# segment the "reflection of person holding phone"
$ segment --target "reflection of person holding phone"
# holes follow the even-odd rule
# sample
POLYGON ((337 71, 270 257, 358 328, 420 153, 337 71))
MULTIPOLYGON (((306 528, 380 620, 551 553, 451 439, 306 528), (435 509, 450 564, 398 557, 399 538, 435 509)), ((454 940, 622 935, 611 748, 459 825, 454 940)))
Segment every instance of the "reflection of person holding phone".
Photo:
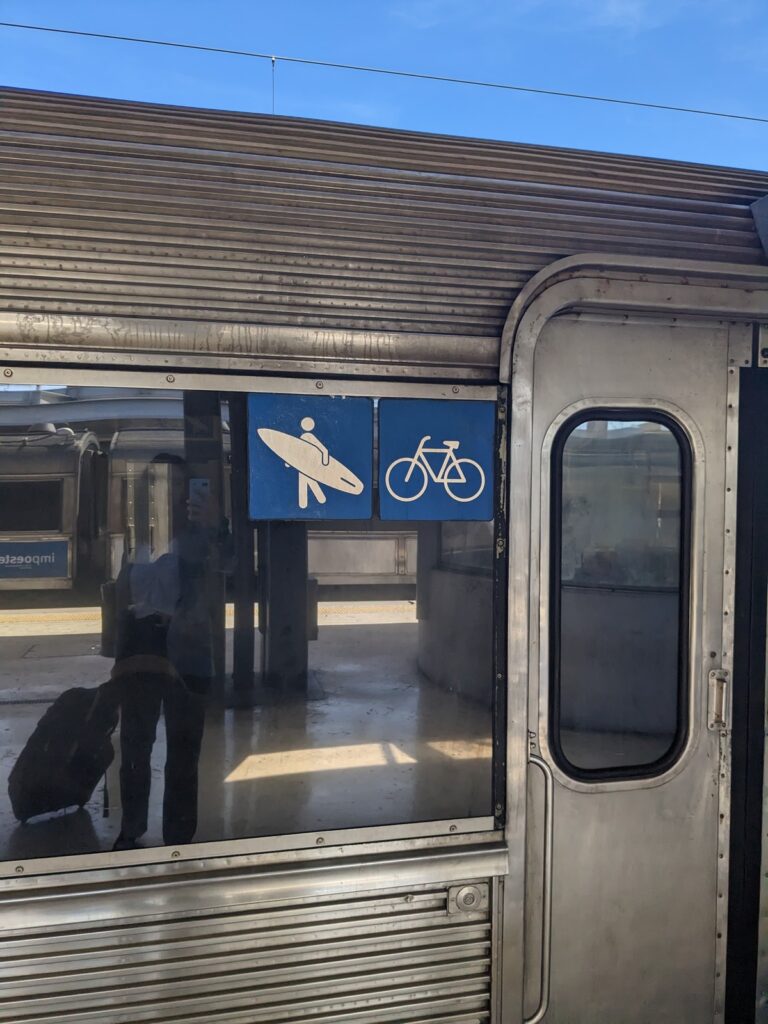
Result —
POLYGON ((151 780, 151 756, 161 709, 164 717, 166 740, 165 785, 163 803, 163 840, 168 846, 191 842, 197 827, 198 767, 205 720, 205 700, 213 674, 213 642, 206 581, 209 560, 218 531, 212 527, 213 512, 208 479, 190 479, 188 499, 184 462, 177 456, 157 456, 153 463, 165 462, 169 467, 169 499, 173 540, 169 551, 152 562, 132 562, 122 570, 117 582, 117 605, 123 609, 118 622, 116 661, 112 676, 118 681, 121 712, 121 757, 120 782, 122 806, 121 832, 113 847, 117 850, 137 848, 147 828, 151 780))

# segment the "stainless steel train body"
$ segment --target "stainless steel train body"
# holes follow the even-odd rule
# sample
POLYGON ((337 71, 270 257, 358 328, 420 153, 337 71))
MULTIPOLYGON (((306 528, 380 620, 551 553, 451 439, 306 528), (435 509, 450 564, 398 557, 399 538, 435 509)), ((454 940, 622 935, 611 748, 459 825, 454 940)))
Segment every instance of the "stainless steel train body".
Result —
MULTIPOLYGON (((762 861, 768 484, 768 174, 309 122, 1 90, 0 358, 7 383, 174 392, 186 403, 185 452, 220 441, 222 396, 270 395, 436 402, 458 416, 460 407, 490 402, 494 411, 494 519, 489 523, 417 522, 399 558, 416 580, 416 612, 387 604, 371 627, 361 608, 321 625, 305 704, 221 709, 208 724, 202 757, 227 770, 206 780, 196 841, 117 851, 101 842, 96 804, 74 839, 63 815, 42 848, 10 822, 0 874, 0 1017, 9 1024, 189 1024, 200 1019, 223 1024, 693 1024, 768 1020, 768 893, 762 861)), ((277 567, 268 580, 276 617, 287 599, 298 534, 271 523, 258 539, 277 567)), ((229 408, 231 444, 244 444, 244 425, 229 408)), ((253 538, 234 531, 234 548, 252 559, 253 538)))

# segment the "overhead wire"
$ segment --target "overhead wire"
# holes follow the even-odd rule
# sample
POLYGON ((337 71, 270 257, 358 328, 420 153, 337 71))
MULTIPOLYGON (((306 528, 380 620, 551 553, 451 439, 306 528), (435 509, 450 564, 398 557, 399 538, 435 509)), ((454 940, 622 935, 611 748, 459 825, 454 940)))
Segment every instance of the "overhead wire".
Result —
POLYGON ((277 61, 302 65, 466 86, 607 104, 764 124, 768 124, 768 117, 624 98, 529 86, 397 69, 308 58, 176 41, 13 22, 1 21, 0 27, 86 38, 123 42, 258 59, 271 61, 273 73, 273 111, 274 107, 274 71, 277 61))

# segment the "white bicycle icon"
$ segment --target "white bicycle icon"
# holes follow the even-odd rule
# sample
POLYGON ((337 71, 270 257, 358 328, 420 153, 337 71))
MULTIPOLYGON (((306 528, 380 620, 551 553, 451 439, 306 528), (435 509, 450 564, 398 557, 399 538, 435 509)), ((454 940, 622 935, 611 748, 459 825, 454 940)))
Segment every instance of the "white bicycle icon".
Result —
POLYGON ((460 441, 444 440, 442 448, 430 448, 425 446, 431 439, 431 435, 422 438, 413 456, 399 458, 390 464, 385 475, 385 485, 390 495, 398 501, 407 502, 415 501, 423 495, 430 479, 435 483, 443 485, 448 495, 457 502, 470 502, 479 497, 485 486, 485 474, 481 466, 471 458, 456 458, 456 451, 460 445, 460 441), (428 453, 445 456, 439 471, 435 472, 427 457, 428 453))

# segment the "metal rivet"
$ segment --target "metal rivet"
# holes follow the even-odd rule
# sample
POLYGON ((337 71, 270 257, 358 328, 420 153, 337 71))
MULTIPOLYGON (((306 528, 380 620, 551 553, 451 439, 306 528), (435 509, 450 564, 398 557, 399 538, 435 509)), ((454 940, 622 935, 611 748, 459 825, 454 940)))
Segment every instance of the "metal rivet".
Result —
POLYGON ((325 844, 325 839, 322 837, 318 837, 316 840, 316 845, 321 846, 325 844))
POLYGON ((453 823, 449 828, 449 832, 453 833, 457 832, 457 826, 453 823))
POLYGON ((500 816, 503 811, 503 805, 500 803, 496 803, 495 808, 495 813, 500 816))
POLYGON ((710 651, 709 655, 711 659, 712 658, 716 658, 717 656, 717 652, 715 651, 710 651))
POLYGON ((459 387, 454 385, 452 388, 452 393, 454 394, 458 394, 460 389, 459 388, 459 387))
POLYGON ((180 857, 181 856, 180 851, 176 850, 175 850, 171 852, 171 857, 175 859, 180 857))
POLYGON ((317 389, 323 389, 324 385, 323 381, 316 381, 315 385, 317 389))
POLYGON ((166 376, 166 381, 169 383, 174 383, 175 381, 175 376, 171 374, 170 374, 166 376))
POLYGON ((734 368, 730 368, 728 372, 730 373, 728 374, 733 374, 735 373, 735 369, 734 368))
POLYGON ((8 378, 12 377, 13 376, 13 372, 10 368, 6 368, 4 371, 4 376, 8 378))
POLYGON ((768 359, 768 348, 762 348, 760 354, 763 359, 768 359))
POLYGON ((20 874, 24 873, 24 867, 21 865, 17 865, 15 868, 15 873, 20 874))
POLYGON ((414 902, 414 896, 411 894, 409 894, 404 897, 404 901, 409 904, 414 902))

